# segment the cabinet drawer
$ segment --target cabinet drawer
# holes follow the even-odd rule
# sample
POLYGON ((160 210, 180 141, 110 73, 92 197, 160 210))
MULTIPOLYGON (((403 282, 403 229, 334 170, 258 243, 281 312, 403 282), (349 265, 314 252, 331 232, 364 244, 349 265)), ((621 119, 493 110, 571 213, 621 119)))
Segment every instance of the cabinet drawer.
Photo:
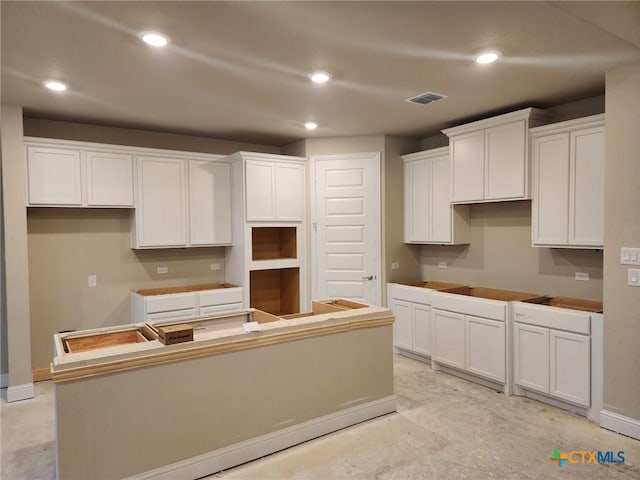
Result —
POLYGON ((224 288, 199 292, 199 303, 200 307, 204 307, 211 306, 234 303, 242 303, 243 299, 242 296, 242 290, 241 286, 236 288, 224 288))
POLYGON ((590 334, 590 313, 548 306, 515 302, 513 305, 513 321, 576 333, 585 334, 590 334))
POLYGON ((196 294, 190 292, 188 293, 150 296, 146 298, 146 313, 149 314, 159 312, 182 310, 196 308, 196 294))
POLYGON ((160 320, 169 320, 176 319, 191 318, 195 316, 196 312, 195 307, 190 309, 185 309, 169 311, 165 311, 146 315, 145 322, 155 321, 160 320))
POLYGON ((209 314, 229 311, 243 310, 243 306, 242 303, 229 303, 229 304, 201 307, 199 311, 199 315, 207 315, 209 314))
POLYGON ((393 284, 393 292, 392 294, 394 299, 427 305, 431 305, 432 290, 426 288, 397 284, 393 284))
POLYGON ((433 308, 491 319, 502 321, 506 320, 507 303, 503 301, 472 297, 464 295, 446 293, 442 292, 434 292, 432 296, 431 303, 433 308))

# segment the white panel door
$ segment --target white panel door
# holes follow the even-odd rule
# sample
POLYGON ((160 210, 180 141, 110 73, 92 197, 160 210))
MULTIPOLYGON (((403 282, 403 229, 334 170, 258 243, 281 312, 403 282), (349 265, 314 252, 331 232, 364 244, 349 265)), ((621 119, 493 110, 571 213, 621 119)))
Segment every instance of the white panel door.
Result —
POLYGON ((471 316, 467 316, 467 333, 466 337, 467 341, 467 371, 499 382, 504 383, 506 379, 506 357, 505 324, 504 322, 492 320, 471 316))
POLYGON ((289 163, 278 163, 275 167, 275 210, 276 216, 275 220, 280 221, 302 221, 303 215, 304 201, 305 169, 304 165, 289 163))
MULTIPOLYGON (((405 163, 404 168, 404 216, 405 229, 404 241, 408 243, 428 241, 429 237, 428 224, 429 196, 428 180, 429 182, 429 164, 427 160, 420 160, 405 163)), ((447 204, 449 204, 448 191, 448 183, 447 186, 447 204)))
POLYGON ((190 245, 206 245, 231 244, 231 188, 230 165, 226 163, 190 160, 189 164, 190 226, 190 245))
POLYGON ((550 330, 550 394, 562 399, 584 406, 590 406, 590 374, 591 370, 590 357, 590 336, 550 330))
POLYGON ((478 132, 451 138, 451 202, 458 202, 477 201, 484 199, 484 155, 485 151, 484 144, 484 130, 478 132))
POLYGON ((569 222, 569 134, 563 133, 533 139, 533 209, 532 227, 533 243, 543 245, 559 245, 566 244, 568 240, 569 222))
POLYGON ((545 328, 518 323, 514 323, 514 382, 518 385, 535 390, 547 393, 549 392, 549 329, 545 328))
POLYGON ((466 344, 465 339, 466 333, 465 320, 464 315, 450 312, 432 309, 433 335, 433 344, 432 342, 433 353, 432 357, 435 361, 464 370, 466 367, 466 344))
POLYGON ((430 202, 430 231, 429 240, 447 243, 452 241, 452 207, 450 202, 449 163, 449 155, 431 159, 431 165, 430 180, 427 187, 430 191, 431 195, 430 202))
POLYGON ((394 346, 407 350, 413 350, 413 331, 412 308, 411 304, 405 302, 394 300, 391 308, 395 316, 394 329, 394 346))
POLYGON ((86 162, 87 206, 114 206, 133 207, 133 160, 131 155, 108 152, 97 152, 87 151, 86 156, 86 162))
POLYGON ((526 184, 527 177, 526 166, 526 124, 524 120, 511 123, 491 128, 485 129, 486 164, 485 187, 485 199, 498 199, 525 198, 527 193, 526 184))
POLYGON ((413 305, 413 350, 421 355, 431 356, 432 352, 431 341, 431 316, 430 307, 419 305, 413 305))
POLYGON ((68 149, 40 147, 27 147, 28 180, 28 200, 30 205, 82 205, 81 157, 79 151, 68 149))
POLYGON ((575 245, 603 246, 604 210, 604 131, 602 127, 589 129, 571 133, 571 149, 570 160, 572 176, 570 198, 570 211, 573 215, 570 224, 570 236, 569 243, 575 245))
POLYGON ((374 153, 312 157, 314 168, 314 259, 313 298, 326 298, 339 297, 361 301, 378 306, 381 300, 380 257, 380 153, 374 153))
POLYGON ((139 246, 187 246, 187 187, 186 178, 187 168, 185 160, 171 158, 138 156, 138 204, 136 210, 136 218, 139 246))

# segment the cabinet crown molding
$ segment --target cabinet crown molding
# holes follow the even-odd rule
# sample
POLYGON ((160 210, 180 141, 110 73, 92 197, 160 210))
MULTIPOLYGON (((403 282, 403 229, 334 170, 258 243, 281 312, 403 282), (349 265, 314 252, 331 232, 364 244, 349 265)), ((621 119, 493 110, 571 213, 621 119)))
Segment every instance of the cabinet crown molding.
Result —
POLYGON ((426 150, 404 155, 401 156, 404 162, 420 160, 447 155, 448 157, 450 150, 448 145, 443 147, 426 150))
POLYGON ((605 114, 603 113, 560 122, 554 123, 533 128, 530 129, 530 134, 532 138, 542 136, 551 133, 556 133, 586 128, 596 127, 604 125, 605 121, 605 114))
POLYGON ((531 107, 477 121, 446 129, 440 131, 450 137, 464 134, 520 120, 528 120, 530 126, 538 126, 551 120, 552 116, 548 113, 540 109, 531 107))
POLYGON ((251 159, 258 160, 262 160, 284 162, 294 162, 298 163, 303 162, 307 163, 307 158, 305 157, 277 154, 264 153, 254 152, 240 151, 225 157, 232 161, 251 159))

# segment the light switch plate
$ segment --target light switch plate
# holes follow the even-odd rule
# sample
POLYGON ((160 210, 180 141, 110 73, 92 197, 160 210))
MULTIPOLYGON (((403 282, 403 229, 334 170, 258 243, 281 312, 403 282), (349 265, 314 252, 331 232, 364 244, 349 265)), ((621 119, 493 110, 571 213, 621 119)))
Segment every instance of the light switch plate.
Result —
POLYGON ((167 274, 168 272, 168 267, 157 267, 157 274, 167 274))
POLYGON ((631 286, 640 287, 640 269, 628 269, 628 285, 631 286))
POLYGON ((95 275, 88 275, 88 282, 87 280, 88 287, 96 287, 97 285, 97 276, 95 275))
POLYGON ((620 260, 620 264, 627 265, 640 265, 640 248, 622 247, 621 250, 620 260))
POLYGON ((438 264, 438 268, 444 269, 448 268, 447 262, 439 262, 438 264))
POLYGON ((216 263, 211 263, 210 266, 210 270, 215 271, 219 271, 221 268, 220 264, 216 263))
POLYGON ((400 266, 399 262, 392 262, 391 266, 392 270, 396 270, 400 268, 400 266))

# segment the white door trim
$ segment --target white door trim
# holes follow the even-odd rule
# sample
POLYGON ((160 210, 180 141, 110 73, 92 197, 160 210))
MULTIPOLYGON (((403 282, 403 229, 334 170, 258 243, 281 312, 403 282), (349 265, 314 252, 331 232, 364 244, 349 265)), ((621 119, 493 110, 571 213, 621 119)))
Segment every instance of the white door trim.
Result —
POLYGON ((316 166, 318 162, 355 159, 356 160, 371 160, 377 162, 378 180, 376 191, 378 197, 377 208, 375 212, 376 217, 375 232, 378 239, 377 260, 377 266, 375 274, 378 279, 376 293, 378 306, 382 304, 382 239, 381 229, 382 221, 382 208, 381 188, 382 184, 381 165, 381 152, 363 152, 361 153, 321 155, 313 155, 309 157, 310 165, 310 189, 311 233, 311 263, 312 267, 310 277, 311 285, 312 299, 318 299, 318 288, 317 274, 318 270, 317 241, 317 216, 316 193, 316 166))

